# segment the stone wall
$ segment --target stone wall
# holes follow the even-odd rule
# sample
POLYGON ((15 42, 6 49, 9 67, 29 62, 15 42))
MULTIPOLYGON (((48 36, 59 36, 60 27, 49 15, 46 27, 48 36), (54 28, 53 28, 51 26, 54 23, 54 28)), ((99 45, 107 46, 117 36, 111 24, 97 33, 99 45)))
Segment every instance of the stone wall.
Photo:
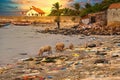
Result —
POLYGON ((107 14, 107 23, 108 25, 114 22, 120 22, 120 9, 108 9, 107 14))
MULTIPOLYGON (((0 21, 29 21, 34 22, 32 21, 41 22, 54 22, 56 17, 57 16, 43 16, 35 17, 21 16, 0 16, 0 21)), ((80 21, 80 17, 76 16, 61 16, 60 19, 61 17, 61 22, 79 22, 80 21)))

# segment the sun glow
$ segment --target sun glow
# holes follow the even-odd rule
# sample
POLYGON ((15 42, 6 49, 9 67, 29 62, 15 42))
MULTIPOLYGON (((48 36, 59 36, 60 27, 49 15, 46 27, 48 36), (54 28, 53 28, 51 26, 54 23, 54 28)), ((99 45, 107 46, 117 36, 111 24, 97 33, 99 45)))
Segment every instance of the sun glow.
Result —
POLYGON ((12 1, 18 4, 20 4, 20 9, 23 10, 29 10, 31 6, 34 6, 39 8, 43 10, 46 14, 47 16, 50 12, 52 7, 52 3, 53 4, 57 2, 59 2, 62 6, 63 7, 67 6, 67 2, 68 4, 69 0, 18 0, 20 1, 16 0, 14 0, 12 1))

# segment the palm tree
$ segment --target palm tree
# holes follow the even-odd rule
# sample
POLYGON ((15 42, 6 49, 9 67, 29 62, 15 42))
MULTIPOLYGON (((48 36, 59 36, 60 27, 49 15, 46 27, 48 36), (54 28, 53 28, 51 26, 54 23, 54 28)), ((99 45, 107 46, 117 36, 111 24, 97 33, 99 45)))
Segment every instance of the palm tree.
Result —
MULTIPOLYGON (((75 3, 74 5, 73 3, 73 7, 75 10, 76 15, 75 13, 75 15, 80 17, 80 13, 81 5, 79 3, 75 3)), ((81 18, 79 21, 79 25, 81 22, 81 18)))
POLYGON ((61 4, 60 6, 59 2, 55 2, 57 3, 53 4, 52 10, 56 12, 56 16, 57 16, 55 20, 57 24, 59 30, 60 28, 60 21, 61 9, 60 11, 61 4))
POLYGON ((81 7, 79 3, 75 3, 74 5, 73 3, 73 8, 75 9, 76 15, 77 16, 81 15, 80 14, 80 9, 81 7))
POLYGON ((85 6, 85 8, 89 8, 93 6, 89 3, 86 3, 85 6))
POLYGON ((67 8, 63 8, 62 11, 63 16, 70 16, 72 11, 70 10, 72 9, 67 8))

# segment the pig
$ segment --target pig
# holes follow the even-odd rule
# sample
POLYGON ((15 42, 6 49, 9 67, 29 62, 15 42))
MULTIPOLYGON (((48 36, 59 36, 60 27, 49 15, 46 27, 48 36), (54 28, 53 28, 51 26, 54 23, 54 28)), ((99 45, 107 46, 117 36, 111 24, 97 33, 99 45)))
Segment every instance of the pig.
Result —
POLYGON ((56 43, 55 49, 57 50, 55 51, 63 51, 65 46, 64 43, 56 43))
POLYGON ((70 50, 74 49, 74 45, 72 43, 69 45, 69 49, 72 49, 70 50))
POLYGON ((48 52, 48 54, 52 54, 52 47, 48 45, 46 46, 44 46, 40 48, 38 55, 41 56, 42 56, 44 52, 48 52))

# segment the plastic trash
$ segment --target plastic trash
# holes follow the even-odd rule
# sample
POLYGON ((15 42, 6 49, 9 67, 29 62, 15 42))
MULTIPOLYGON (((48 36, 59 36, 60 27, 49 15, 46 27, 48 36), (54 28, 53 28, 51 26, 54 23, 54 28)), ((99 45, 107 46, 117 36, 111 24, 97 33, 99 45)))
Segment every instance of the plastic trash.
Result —
POLYGON ((74 58, 75 57, 79 57, 80 55, 76 53, 73 53, 74 58))
POLYGON ((48 79, 52 79, 54 77, 52 76, 47 76, 48 79))
POLYGON ((61 68, 61 70, 66 70, 66 68, 61 68))

